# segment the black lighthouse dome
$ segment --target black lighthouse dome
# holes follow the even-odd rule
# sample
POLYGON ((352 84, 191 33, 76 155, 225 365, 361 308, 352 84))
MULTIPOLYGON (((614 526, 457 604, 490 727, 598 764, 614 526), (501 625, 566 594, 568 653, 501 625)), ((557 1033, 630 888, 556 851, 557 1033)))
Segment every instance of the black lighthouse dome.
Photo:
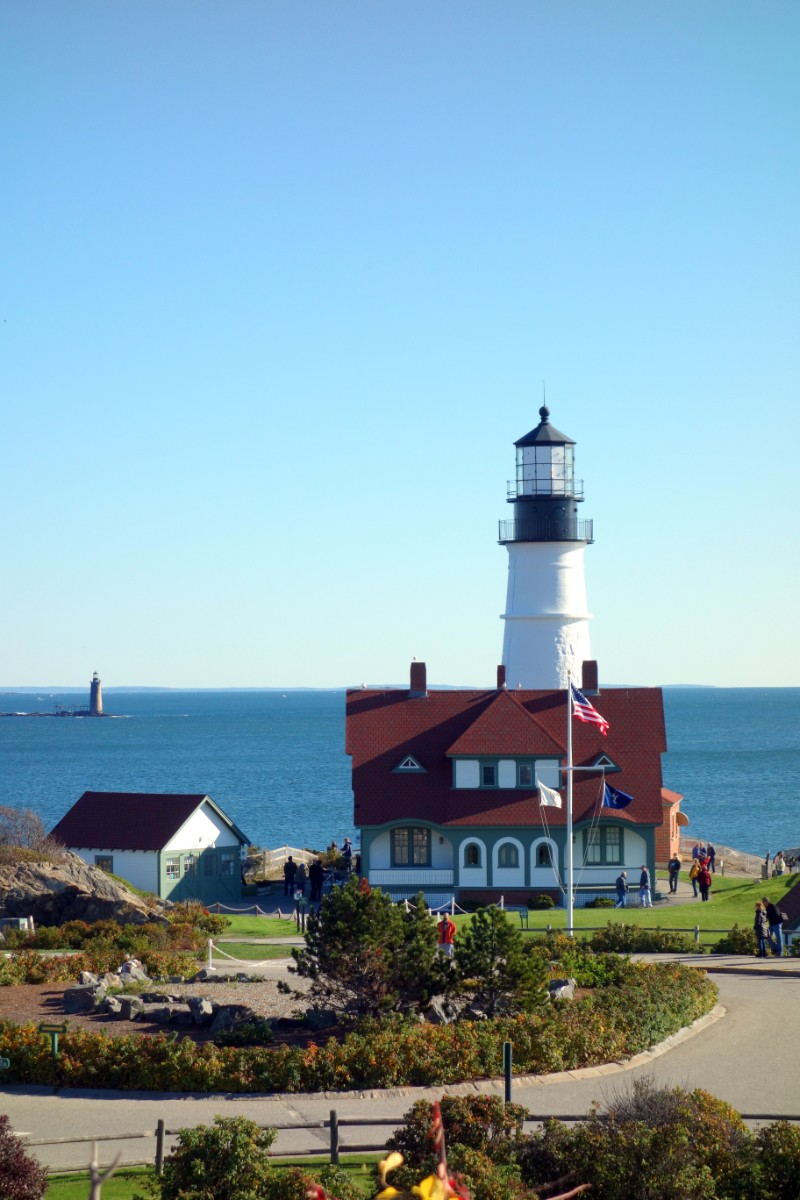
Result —
POLYGON ((577 520, 577 504, 583 501, 583 484, 574 477, 574 441, 550 424, 548 407, 542 406, 539 411, 540 423, 516 442, 516 478, 508 483, 508 502, 514 504, 514 519, 499 522, 499 543, 530 541, 577 541, 586 543, 594 540, 591 520, 577 520))

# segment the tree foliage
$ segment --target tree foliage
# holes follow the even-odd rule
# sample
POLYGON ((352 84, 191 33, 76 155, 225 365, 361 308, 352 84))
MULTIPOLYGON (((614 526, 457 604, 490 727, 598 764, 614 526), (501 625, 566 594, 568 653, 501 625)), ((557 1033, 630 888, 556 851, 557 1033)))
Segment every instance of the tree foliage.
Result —
POLYGON ((526 952, 520 933, 508 920, 504 912, 495 907, 478 909, 457 950, 457 966, 462 988, 471 992, 490 1018, 501 1012, 530 1012, 545 1001, 547 993, 548 966, 541 959, 526 952))
POLYGON ((312 980, 312 997, 358 1016, 377 1015, 390 1011, 409 1011, 446 987, 449 979, 447 968, 437 959, 437 931, 421 893, 407 912, 379 889, 370 889, 354 876, 323 898, 319 914, 309 917, 305 949, 293 951, 297 973, 312 980))

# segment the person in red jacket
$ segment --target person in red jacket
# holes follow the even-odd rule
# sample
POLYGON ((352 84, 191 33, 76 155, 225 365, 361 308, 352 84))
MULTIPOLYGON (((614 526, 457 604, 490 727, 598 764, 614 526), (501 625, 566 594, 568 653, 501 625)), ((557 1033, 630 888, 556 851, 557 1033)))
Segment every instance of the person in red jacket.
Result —
POLYGON ((702 901, 708 901, 709 897, 709 892, 712 885, 712 881, 711 874, 706 863, 703 863, 697 876, 697 884, 698 884, 702 901))
POLYGON ((448 958, 452 958, 454 953, 454 941, 456 933, 456 926, 448 914, 443 912, 440 916, 438 924, 438 946, 439 952, 448 958))

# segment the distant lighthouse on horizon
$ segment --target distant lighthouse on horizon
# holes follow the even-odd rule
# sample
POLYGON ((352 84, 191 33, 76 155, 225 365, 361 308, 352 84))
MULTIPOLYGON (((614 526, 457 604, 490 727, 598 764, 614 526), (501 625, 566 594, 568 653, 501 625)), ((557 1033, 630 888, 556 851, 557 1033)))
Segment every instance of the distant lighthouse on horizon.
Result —
POLYGON ((101 680, 95 670, 90 685, 89 716, 103 716, 102 684, 101 680))
POLYGON ((508 688, 547 690, 565 688, 570 677, 580 688, 583 662, 591 659, 584 563, 584 548, 593 541, 593 521, 578 518, 578 504, 583 501, 583 484, 574 477, 574 441, 550 425, 548 407, 539 409, 540 424, 516 442, 516 478, 508 483, 508 502, 513 504, 513 519, 499 522, 499 542, 508 549, 508 578, 502 659, 508 688))

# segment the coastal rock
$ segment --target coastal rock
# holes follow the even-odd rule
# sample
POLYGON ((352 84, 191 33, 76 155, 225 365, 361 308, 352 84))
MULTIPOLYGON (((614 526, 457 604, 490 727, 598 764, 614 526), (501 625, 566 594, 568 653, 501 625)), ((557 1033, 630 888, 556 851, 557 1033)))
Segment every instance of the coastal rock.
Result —
POLYGON ((0 863, 0 916, 7 917, 33 916, 36 925, 56 926, 71 920, 82 920, 89 923, 110 918, 122 924, 140 925, 152 921, 164 922, 164 918, 158 910, 98 868, 87 865, 79 856, 65 851, 61 861, 22 862, 0 863))

